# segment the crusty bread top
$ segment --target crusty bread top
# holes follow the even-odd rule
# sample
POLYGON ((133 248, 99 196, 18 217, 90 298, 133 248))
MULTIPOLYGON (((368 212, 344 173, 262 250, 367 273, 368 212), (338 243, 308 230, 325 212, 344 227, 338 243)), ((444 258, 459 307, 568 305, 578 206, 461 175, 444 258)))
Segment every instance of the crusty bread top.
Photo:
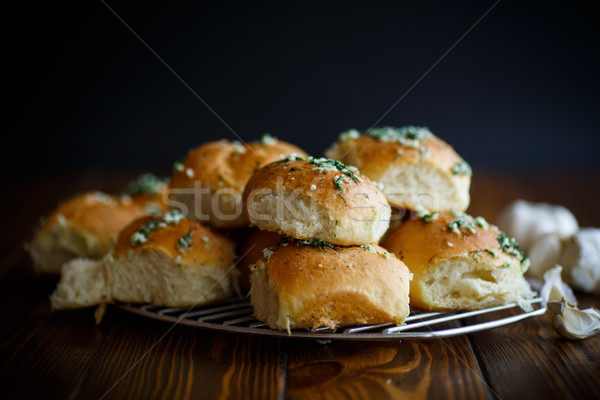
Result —
POLYGON ((287 159, 274 162, 258 170, 247 183, 243 196, 244 212, 248 213, 249 206, 254 194, 270 190, 275 196, 282 187, 290 191, 302 193, 327 210, 331 210, 331 215, 338 215, 342 218, 353 218, 358 221, 371 221, 375 214, 374 210, 389 206, 384 195, 371 180, 359 172, 353 167, 348 167, 352 170, 345 174, 342 170, 328 166, 326 162, 334 160, 307 158, 303 160, 293 156, 287 159), (321 167, 322 160, 326 160, 325 167, 321 167))
POLYGON ((101 192, 93 191, 74 196, 61 204, 48 216, 40 228, 39 233, 42 234, 52 229, 58 224, 67 224, 71 229, 82 232, 88 232, 97 236, 100 243, 110 243, 113 236, 134 219, 147 215, 147 212, 143 206, 125 197, 112 196, 101 192))
MULTIPOLYGON (((298 242, 293 240, 264 250, 261 259, 253 268, 266 267, 270 283, 275 285, 280 303, 301 303, 303 298, 307 299, 319 294, 327 293, 330 287, 336 292, 345 290, 363 292, 379 301, 382 307, 388 304, 393 296, 386 298, 385 294, 391 292, 403 293, 407 297, 409 288, 409 273, 404 263, 378 245, 351 246, 347 247, 339 246, 329 247, 318 241, 298 246, 298 242)), ((335 301, 335 298, 323 298, 324 302, 335 301)))
POLYGON ((518 245, 512 239, 507 237, 496 226, 488 224, 484 219, 480 218, 475 219, 465 214, 457 214, 445 213, 437 215, 437 219, 426 222, 430 217, 413 218, 404 221, 402 225, 388 235, 382 244, 385 248, 394 253, 409 266, 412 272, 416 273, 423 268, 454 257, 468 255, 476 261, 497 267, 508 267, 516 264, 526 270, 528 261, 518 249, 518 245))
MULTIPOLYGON (((427 130, 425 130, 421 140, 409 140, 404 141, 392 140, 383 140, 367 135, 359 135, 357 131, 353 134, 343 133, 335 144, 326 151, 326 157, 340 159, 344 162, 354 165, 373 180, 378 180, 390 167, 410 164, 427 163, 449 174, 454 174, 453 170, 454 166, 464 161, 454 150, 451 146, 427 130)), ((456 175, 465 179, 469 179, 470 174, 456 175)), ((398 129, 396 128, 373 128, 378 129, 398 129)), ((415 129, 426 129, 424 128, 409 127, 415 129)))
POLYGON ((201 182, 202 186, 209 187, 215 190, 222 188, 231 188, 241 193, 247 181, 254 172, 268 163, 278 160, 291 153, 303 155, 305 154, 301 149, 289 143, 280 140, 272 139, 243 144, 224 140, 206 143, 190 151, 183 163, 177 164, 172 176, 171 186, 175 188, 184 188, 193 187, 196 181, 201 182))
POLYGON ((164 217, 156 217, 150 216, 135 220, 120 232, 113 254, 114 258, 125 256, 131 251, 138 252, 148 249, 159 250, 165 253, 179 264, 188 267, 200 267, 204 265, 219 266, 230 268, 234 262, 234 244, 219 233, 208 229, 194 221, 176 218, 170 220, 164 217))

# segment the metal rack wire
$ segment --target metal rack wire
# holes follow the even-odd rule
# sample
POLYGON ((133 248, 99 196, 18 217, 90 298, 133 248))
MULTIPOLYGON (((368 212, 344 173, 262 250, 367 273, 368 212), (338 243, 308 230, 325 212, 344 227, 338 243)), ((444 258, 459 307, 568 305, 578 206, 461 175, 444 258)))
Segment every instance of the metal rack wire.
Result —
POLYGON ((314 330, 306 329, 293 329, 289 335, 287 331, 275 330, 253 317, 253 309, 248 298, 237 298, 217 304, 187 308, 171 308, 159 307, 148 304, 117 304, 121 309, 153 319, 206 329, 263 336, 325 340, 367 340, 438 339, 471 333, 494 328, 545 314, 546 310, 541 298, 537 297, 528 302, 533 308, 529 311, 524 311, 516 303, 473 311, 431 312, 412 311, 402 327, 391 324, 369 325, 345 327, 337 327, 333 330, 325 327, 314 330), (479 316, 485 316, 485 318, 473 319, 479 316))

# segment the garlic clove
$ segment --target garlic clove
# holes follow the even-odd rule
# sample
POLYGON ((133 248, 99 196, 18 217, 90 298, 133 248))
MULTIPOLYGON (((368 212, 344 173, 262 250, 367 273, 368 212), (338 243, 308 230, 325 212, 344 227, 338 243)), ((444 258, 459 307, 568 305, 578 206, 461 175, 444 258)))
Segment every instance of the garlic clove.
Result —
POLYGON ((544 273, 544 284, 541 291, 541 296, 545 302, 566 300, 570 305, 575 306, 577 305, 577 300, 571 288, 561 280, 562 266, 557 265, 544 273))
POLYGON ((558 265, 544 273, 545 282, 543 287, 541 293, 552 319, 552 323, 555 330, 558 334, 565 338, 573 340, 580 340, 600 332, 600 313, 596 308, 591 308, 584 310, 579 310, 576 306, 577 302, 570 287, 563 282, 561 278, 562 267, 558 265))

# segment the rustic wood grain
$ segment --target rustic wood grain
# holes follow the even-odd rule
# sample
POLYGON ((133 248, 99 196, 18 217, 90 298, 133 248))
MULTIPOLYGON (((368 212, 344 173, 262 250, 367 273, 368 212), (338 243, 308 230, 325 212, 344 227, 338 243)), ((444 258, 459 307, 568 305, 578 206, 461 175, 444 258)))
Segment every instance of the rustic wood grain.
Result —
POLYGON ((92 313, 88 310, 74 310, 68 313, 64 312, 50 313, 49 303, 43 303, 14 333, 0 348, 2 363, 0 370, 0 393, 5 394, 10 398, 43 398, 47 397, 68 398, 76 391, 79 384, 84 380, 87 369, 102 348, 102 343, 106 340, 108 332, 94 327, 92 313))
POLYGON ((371 398, 384 399, 391 398, 436 399, 491 398, 490 394, 465 337, 428 341, 381 342, 376 343, 358 342, 331 342, 327 344, 296 342, 289 343, 287 347, 289 360, 287 387, 287 396, 291 399, 358 399, 371 398))
MULTIPOLYGON (((520 397, 531 399, 559 398, 564 399, 596 399, 600 397, 600 334, 581 341, 573 341, 562 338, 553 330, 549 316, 545 315, 538 318, 470 335, 469 338, 485 377, 493 391, 502 399, 520 397)), ((600 306, 597 296, 578 294, 585 300, 581 303, 581 307, 600 306)), ((489 317, 479 317, 473 320, 480 322, 489 317)), ((507 311, 507 316, 515 312, 507 311)))
POLYGON ((101 397, 108 399, 136 398, 153 399, 194 398, 249 399, 278 399, 283 391, 283 382, 279 346, 279 341, 238 335, 228 335, 179 326, 172 329, 170 324, 151 322, 142 317, 129 315, 118 310, 109 309, 110 324, 114 324, 116 330, 82 387, 78 398, 84 399, 101 397))

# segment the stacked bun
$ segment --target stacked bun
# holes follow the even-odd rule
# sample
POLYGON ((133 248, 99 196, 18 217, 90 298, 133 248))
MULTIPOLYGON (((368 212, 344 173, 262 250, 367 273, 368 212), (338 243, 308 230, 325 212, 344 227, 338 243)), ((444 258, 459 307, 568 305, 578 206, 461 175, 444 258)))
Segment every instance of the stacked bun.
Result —
POLYGON ((250 222, 260 229, 282 235, 280 242, 263 248, 259 259, 250 265, 251 298, 257 318, 265 322, 274 329, 311 328, 370 323, 391 323, 402 324, 408 313, 408 291, 409 271, 403 263, 376 244, 389 226, 390 209, 384 196, 370 180, 356 169, 330 159, 304 158, 293 154, 258 170, 250 179, 243 193, 244 209, 250 222))
POLYGON ((411 283, 411 307, 429 310, 475 309, 516 302, 527 308, 527 301, 533 294, 523 275, 528 266, 528 261, 515 241, 480 217, 474 218, 464 213, 469 206, 469 190, 472 171, 468 163, 455 152, 452 147, 423 127, 408 126, 400 128, 373 128, 361 134, 355 130, 344 132, 326 152, 327 156, 335 158, 360 168, 366 175, 382 184, 388 202, 399 209, 398 214, 405 216, 401 222, 387 233, 382 245, 403 260, 414 275, 411 283))

